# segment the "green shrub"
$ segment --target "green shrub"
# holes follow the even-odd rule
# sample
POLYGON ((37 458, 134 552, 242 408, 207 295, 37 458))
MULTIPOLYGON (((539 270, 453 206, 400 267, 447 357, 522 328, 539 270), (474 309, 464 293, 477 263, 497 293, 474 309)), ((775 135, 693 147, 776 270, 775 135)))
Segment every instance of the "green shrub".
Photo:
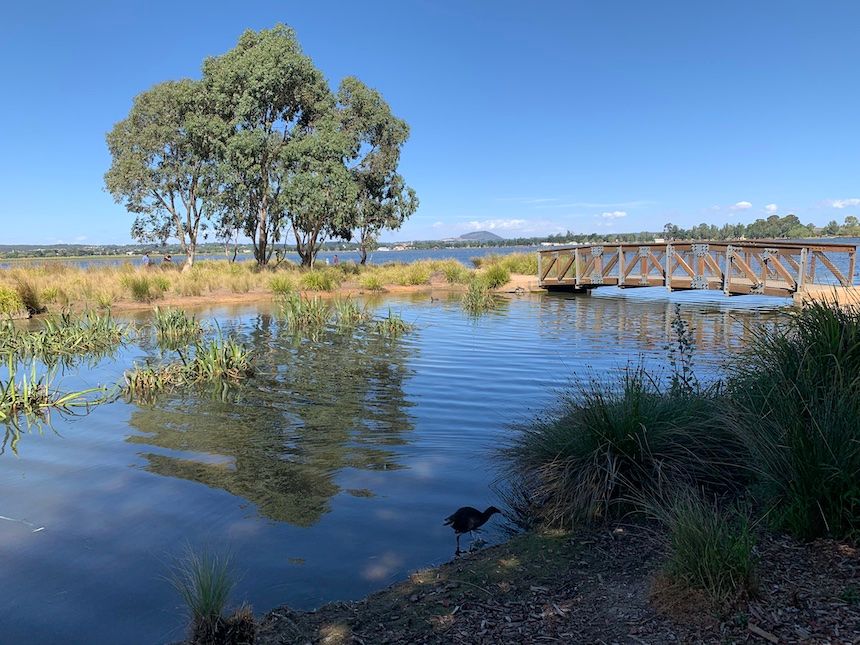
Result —
POLYGON ((315 291, 332 291, 340 284, 335 271, 318 269, 313 269, 303 274, 300 280, 301 287, 306 290, 315 291))
POLYGON ((467 283, 470 277, 470 272, 463 265, 456 261, 445 263, 442 267, 442 271, 445 276, 446 280, 449 284, 463 284, 467 283))
POLYGON ((24 304, 18 292, 15 290, 0 286, 0 314, 5 315, 15 314, 24 310, 24 304))
POLYGON ((295 289, 294 281, 290 276, 284 275, 275 275, 270 281, 270 289, 275 296, 280 297, 285 297, 292 293, 295 289))
POLYGON ((729 488, 738 481, 738 447, 719 418, 719 401, 716 390, 684 396, 663 392, 642 368, 627 370, 620 388, 596 382, 563 399, 558 413, 523 427, 503 453, 516 490, 524 494, 537 523, 556 528, 570 528, 583 521, 588 522, 619 518, 631 509, 635 501, 657 492, 667 478, 685 480, 717 489, 729 488))
POLYGON ((124 287, 129 290, 132 299, 138 302, 149 302, 159 297, 161 293, 148 276, 132 274, 123 276, 121 282, 124 287))
POLYGON ((756 588, 754 548, 755 542, 748 513, 733 506, 721 506, 716 500, 708 501, 699 493, 692 489, 682 487, 670 493, 670 498, 655 503, 652 509, 665 530, 665 541, 668 553, 666 572, 672 581, 688 588, 703 590, 715 603, 722 605, 743 595, 752 595, 756 588))
POLYGON ((361 277, 360 282, 359 282, 362 288, 372 291, 380 291, 384 290, 383 283, 379 276, 373 273, 368 273, 361 277))
POLYGON ((538 269, 538 254, 535 252, 519 252, 521 253, 499 254, 490 254, 480 257, 473 257, 471 260, 476 268, 487 268, 491 266, 498 265, 507 269, 510 273, 532 275, 537 275, 538 269))
POLYGON ((398 284, 405 286, 413 286, 429 284, 432 272, 427 262, 420 261, 405 265, 400 271, 397 280, 398 284))
POLYGON ((477 316, 494 308, 498 303, 498 298, 482 280, 474 276, 470 281, 468 291, 461 297, 461 303, 464 310, 472 316, 477 316))
POLYGON ((825 535, 842 536, 857 535, 860 530, 860 365, 860 306, 841 307, 825 303, 814 303, 791 315, 777 327, 759 329, 746 352, 729 366, 729 392, 732 404, 727 417, 730 426, 746 447, 758 480, 757 490, 769 511, 768 517, 775 526, 807 539, 825 535))
POLYGON ((493 264, 484 269, 479 276, 480 280, 490 289, 496 289, 507 284, 510 280, 510 274, 509 270, 500 264, 493 264))

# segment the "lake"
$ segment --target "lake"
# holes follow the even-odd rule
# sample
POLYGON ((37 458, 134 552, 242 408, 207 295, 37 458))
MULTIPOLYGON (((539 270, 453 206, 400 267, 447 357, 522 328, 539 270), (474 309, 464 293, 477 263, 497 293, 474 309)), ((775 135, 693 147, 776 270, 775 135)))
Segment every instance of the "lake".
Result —
MULTIPOLYGON (((451 559, 455 538, 441 520, 461 505, 485 506, 499 501, 492 488, 499 475, 494 455, 519 424, 544 411, 572 384, 613 376, 641 359, 653 367, 666 367, 666 347, 676 301, 695 330, 697 367, 705 377, 715 375, 721 362, 736 352, 759 324, 773 320, 783 300, 753 297, 723 298, 718 292, 667 295, 661 288, 621 295, 607 288, 586 296, 547 295, 514 297, 477 320, 463 313, 457 297, 432 301, 428 295, 367 301, 379 316, 396 310, 416 326, 413 332, 392 340, 369 331, 350 335, 330 333, 317 341, 295 340, 270 306, 213 307, 196 313, 254 349, 255 377, 225 391, 204 387, 163 396, 153 405, 136 405, 119 400, 77 417, 52 416, 52 427, 23 434, 14 452, 7 441, 0 459, 0 545, 0 583, 6 594, 0 613, 3 642, 164 643, 184 636, 183 607, 167 579, 172 564, 187 548, 229 551, 240 579, 233 599, 252 603, 258 615, 282 603, 305 610, 333 600, 356 599, 404 577, 409 571, 451 559)), ((160 352, 146 334, 111 357, 66 371, 59 382, 65 391, 121 380, 124 369, 160 352)), ((497 516, 484 536, 490 541, 502 539, 497 516)), ((145 326, 147 314, 125 319, 145 326)))

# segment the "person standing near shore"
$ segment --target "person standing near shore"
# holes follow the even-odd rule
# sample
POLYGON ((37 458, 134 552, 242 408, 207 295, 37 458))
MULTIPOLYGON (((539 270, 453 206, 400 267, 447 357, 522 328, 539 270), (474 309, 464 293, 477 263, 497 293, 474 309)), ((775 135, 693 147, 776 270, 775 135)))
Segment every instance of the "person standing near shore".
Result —
POLYGON ((151 261, 148 252, 143 253, 142 261, 142 265, 144 269, 148 269, 150 265, 151 261))

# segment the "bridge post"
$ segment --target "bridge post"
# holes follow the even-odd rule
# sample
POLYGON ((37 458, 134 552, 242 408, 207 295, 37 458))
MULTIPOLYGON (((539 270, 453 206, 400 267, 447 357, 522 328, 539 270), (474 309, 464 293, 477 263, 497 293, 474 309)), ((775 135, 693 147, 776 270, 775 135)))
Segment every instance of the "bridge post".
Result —
POLYGON ((730 286, 733 267, 733 262, 734 248, 731 244, 726 246, 725 265, 723 276, 723 292, 725 296, 731 296, 731 290, 730 286))
POLYGON ((618 286, 620 287, 624 286, 625 276, 625 265, 624 267, 625 259, 624 252, 623 243, 619 244, 618 251, 618 264, 619 270, 618 286))
POLYGON ((797 290, 800 291, 805 286, 807 270, 807 255, 808 251, 806 247, 803 247, 800 252, 799 269, 798 268, 799 274, 797 282, 797 290))
POLYGON ((542 267, 542 253, 538 252, 538 279, 540 282, 543 278, 542 267))
POLYGON ((574 254, 575 286, 580 288, 581 284, 581 264, 579 251, 578 247, 574 249, 574 254))
POLYGON ((667 244, 666 248, 665 265, 665 270, 664 285, 669 292, 672 293, 672 285, 671 281, 672 277, 672 271, 671 262, 674 252, 673 244, 667 244))

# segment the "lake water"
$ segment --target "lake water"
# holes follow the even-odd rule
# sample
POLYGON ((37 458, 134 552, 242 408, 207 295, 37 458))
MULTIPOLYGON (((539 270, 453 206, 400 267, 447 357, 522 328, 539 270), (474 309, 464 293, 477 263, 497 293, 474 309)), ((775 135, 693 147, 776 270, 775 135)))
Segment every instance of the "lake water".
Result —
MULTIPOLYGON (((511 427, 550 407, 564 387, 589 378, 610 376, 643 357, 651 366, 665 366, 668 331, 676 301, 695 330, 698 369, 711 375, 784 300, 749 297, 727 299, 715 293, 667 295, 663 289, 642 290, 624 298, 608 288, 586 296, 524 296, 506 300, 498 310, 475 320, 464 314, 457 299, 431 301, 427 295, 369 302, 379 315, 398 310, 416 329, 396 340, 369 333, 327 335, 320 340, 295 342, 270 307, 214 307, 197 313, 253 348, 256 376, 225 392, 203 388, 165 396, 150 406, 119 401, 95 408, 86 416, 64 418, 53 414, 52 429, 32 430, 0 455, 0 546, 0 586, 5 591, 0 613, 0 641, 14 643, 160 643, 182 639, 184 626, 181 603, 167 580, 172 562, 187 548, 229 550, 240 579, 233 599, 249 601, 259 614, 283 603, 306 610, 332 600, 355 599, 403 578, 411 570, 451 559, 455 538, 441 520, 460 506, 499 503, 491 488, 498 475, 493 453, 510 437, 511 427)), ((150 339, 124 347, 115 357, 67 371, 59 383, 64 391, 117 381, 131 364, 160 354, 150 339)), ((500 540, 497 518, 485 537, 500 540)))

